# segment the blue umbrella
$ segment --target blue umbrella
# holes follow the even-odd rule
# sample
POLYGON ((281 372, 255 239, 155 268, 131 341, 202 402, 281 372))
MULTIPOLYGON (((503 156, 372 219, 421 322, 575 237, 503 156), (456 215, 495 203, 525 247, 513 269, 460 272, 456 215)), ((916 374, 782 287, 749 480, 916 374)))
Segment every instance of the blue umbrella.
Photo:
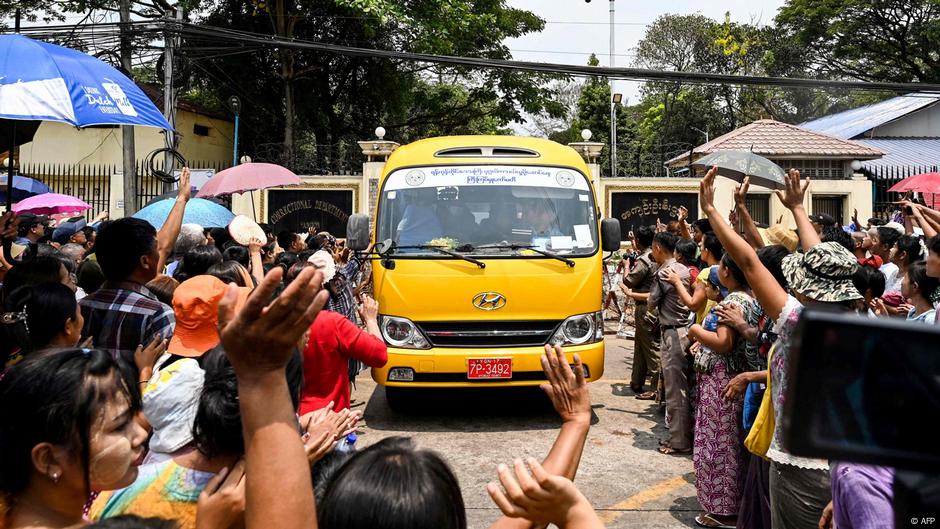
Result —
POLYGON ((75 50, 35 40, 16 34, 0 35, 0 118, 23 120, 61 121, 79 127, 95 125, 139 125, 168 129, 172 128, 153 103, 131 80, 114 68, 94 57, 75 50))
MULTIPOLYGON (((14 175, 13 180, 13 197, 12 202, 18 202, 26 198, 40 194, 52 192, 51 188, 42 182, 25 176, 14 175)), ((0 176, 0 203, 6 200, 8 176, 0 176)))
MULTIPOLYGON (((198 224, 205 228, 214 227, 226 227, 236 215, 223 206, 205 199, 193 198, 187 204, 184 212, 183 223, 193 223, 198 224)), ((165 199, 148 205, 137 212, 133 216, 147 221, 159 230, 163 225, 176 201, 175 199, 165 199)))
MULTIPOLYGON (((18 145, 31 141, 40 121, 58 121, 81 127, 96 125, 137 125, 168 129, 172 128, 153 103, 131 80, 114 68, 94 57, 75 50, 35 40, 16 34, 0 35, 0 122, 4 130, 0 136, 7 144, 0 147, 11 152, 18 145)), ((11 207, 12 189, 8 186, 7 209, 11 207)), ((13 167, 11 158, 8 175, 12 177, 13 167)))

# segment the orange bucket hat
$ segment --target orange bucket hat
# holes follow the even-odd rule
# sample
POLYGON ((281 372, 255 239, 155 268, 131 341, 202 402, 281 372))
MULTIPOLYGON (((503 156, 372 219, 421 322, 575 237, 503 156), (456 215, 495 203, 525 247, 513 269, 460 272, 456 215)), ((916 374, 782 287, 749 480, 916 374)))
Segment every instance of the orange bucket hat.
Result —
MULTIPOLYGON (((180 284, 173 295, 173 307, 176 320, 175 330, 166 350, 170 353, 185 357, 199 357, 220 343, 218 331, 218 312, 219 304, 228 286, 216 277, 208 275, 200 275, 187 280, 180 284)), ((241 307, 247 299, 250 289, 245 287, 240 287, 236 307, 241 307)))

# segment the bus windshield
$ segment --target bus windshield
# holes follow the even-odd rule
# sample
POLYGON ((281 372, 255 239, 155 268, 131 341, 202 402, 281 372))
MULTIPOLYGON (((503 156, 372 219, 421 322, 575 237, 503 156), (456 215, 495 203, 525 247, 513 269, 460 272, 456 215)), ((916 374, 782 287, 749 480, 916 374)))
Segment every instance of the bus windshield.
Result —
POLYGON ((443 166, 401 169, 389 175, 381 191, 380 210, 377 222, 377 241, 393 239, 399 247, 395 255, 426 255, 434 253, 420 246, 436 246, 473 255, 532 255, 531 248, 567 256, 590 255, 597 249, 596 211, 590 184, 583 174, 573 169, 529 166, 443 166))

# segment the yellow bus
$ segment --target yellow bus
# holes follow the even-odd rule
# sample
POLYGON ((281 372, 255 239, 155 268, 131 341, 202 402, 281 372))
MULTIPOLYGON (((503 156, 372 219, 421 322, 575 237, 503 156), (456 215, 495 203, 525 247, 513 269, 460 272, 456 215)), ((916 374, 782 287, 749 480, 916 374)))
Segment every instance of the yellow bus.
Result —
POLYGON ((375 382, 385 386, 389 402, 393 407, 414 394, 409 388, 436 387, 527 386, 545 382, 539 359, 546 343, 561 343, 568 354, 579 353, 590 381, 601 377, 604 369, 602 302, 603 253, 620 249, 620 224, 614 219, 601 220, 588 168, 577 151, 549 140, 506 136, 463 136, 425 139, 399 148, 390 155, 380 181, 373 229, 368 215, 352 215, 346 235, 351 249, 362 252, 373 242, 372 256, 373 292, 380 306, 380 328, 388 346, 389 360, 385 367, 371 370, 375 382))

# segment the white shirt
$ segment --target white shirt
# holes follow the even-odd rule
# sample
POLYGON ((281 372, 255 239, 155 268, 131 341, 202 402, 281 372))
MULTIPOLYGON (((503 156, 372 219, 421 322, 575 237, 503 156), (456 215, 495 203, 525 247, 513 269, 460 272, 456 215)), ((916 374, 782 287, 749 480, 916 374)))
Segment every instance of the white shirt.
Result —
POLYGON ((899 268, 895 263, 887 262, 878 269, 885 275, 886 281, 886 285, 885 292, 901 292, 901 279, 899 275, 899 268))

